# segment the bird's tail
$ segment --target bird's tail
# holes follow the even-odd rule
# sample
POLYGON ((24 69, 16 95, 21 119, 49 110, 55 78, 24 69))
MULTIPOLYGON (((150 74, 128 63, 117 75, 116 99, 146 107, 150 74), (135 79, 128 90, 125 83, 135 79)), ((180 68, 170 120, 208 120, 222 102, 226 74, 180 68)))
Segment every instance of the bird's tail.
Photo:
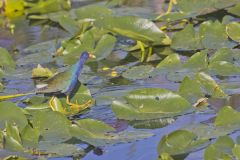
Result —
POLYGON ((0 101, 2 101, 14 98, 21 97, 29 95, 32 95, 36 93, 22 93, 24 94, 20 94, 6 95, 0 95, 0 101))

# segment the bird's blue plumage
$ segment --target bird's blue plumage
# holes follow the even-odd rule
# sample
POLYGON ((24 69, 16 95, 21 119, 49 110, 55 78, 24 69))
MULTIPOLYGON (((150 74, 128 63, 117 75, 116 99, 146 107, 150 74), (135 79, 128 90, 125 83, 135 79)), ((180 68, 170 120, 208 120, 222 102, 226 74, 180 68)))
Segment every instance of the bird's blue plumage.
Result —
POLYGON ((74 88, 78 81, 78 78, 83 68, 85 62, 89 57, 89 53, 87 52, 83 52, 80 57, 78 61, 75 65, 72 66, 72 74, 71 79, 68 80, 70 80, 70 84, 66 89, 65 91, 61 91, 67 95, 71 95, 70 94, 74 88))

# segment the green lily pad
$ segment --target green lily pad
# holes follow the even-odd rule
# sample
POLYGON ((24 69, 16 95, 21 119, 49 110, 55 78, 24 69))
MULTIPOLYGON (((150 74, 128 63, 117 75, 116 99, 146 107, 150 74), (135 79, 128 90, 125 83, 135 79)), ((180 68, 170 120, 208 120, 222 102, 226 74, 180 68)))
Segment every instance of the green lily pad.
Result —
POLYGON ((117 101, 113 101, 112 106, 113 111, 119 119, 135 120, 154 119, 166 117, 172 117, 181 114, 183 114, 192 110, 191 104, 186 100, 177 94, 165 89, 151 88, 147 88, 143 89, 135 90, 129 93, 125 98, 126 100, 129 104, 127 104, 123 102, 117 101))
POLYGON ((239 34, 240 30, 240 23, 236 22, 232 22, 228 24, 227 23, 226 30, 226 31, 229 37, 233 40, 237 42, 240 42, 240 32, 239 34))
POLYGON ((180 56, 177 54, 171 54, 169 55, 160 62, 156 67, 158 69, 175 69, 181 65, 181 63, 180 56))
POLYGON ((6 149, 13 151, 24 151, 24 149, 21 143, 21 140, 19 131, 17 126, 13 125, 14 124, 10 122, 6 122, 6 134, 4 136, 3 148, 6 149))
POLYGON ((232 150, 233 155, 238 159, 240 159, 240 154, 239 149, 240 151, 240 145, 239 144, 235 144, 235 145, 232 150))
POLYGON ((195 31, 193 25, 188 24, 183 30, 178 32, 173 35, 171 48, 175 49, 176 50, 193 50, 202 49, 203 47, 200 41, 200 37, 199 36, 195 31))
POLYGON ((188 77, 185 77, 182 82, 179 88, 179 94, 183 97, 187 99, 188 101, 192 103, 192 104, 197 102, 197 100, 205 96, 202 91, 201 87, 200 86, 198 82, 197 84, 197 81, 193 79, 193 80, 188 77))
POLYGON ((76 154, 83 153, 84 155, 84 150, 81 148, 76 146, 76 145, 64 143, 58 144, 54 144, 47 142, 40 142, 39 147, 40 150, 50 155, 49 156, 49 157, 53 157, 66 156, 71 156, 76 154))
POLYGON ((103 17, 110 16, 112 14, 112 10, 104 6, 93 5, 89 5, 89 6, 80 7, 80 8, 74 10, 76 18, 79 19, 91 18, 92 19, 99 19, 103 17))
POLYGON ((85 119, 77 121, 77 125, 72 125, 71 130, 72 136, 86 142, 95 146, 102 146, 109 145, 122 142, 123 143, 134 141, 140 139, 149 137, 153 135, 152 133, 141 131, 137 131, 129 132, 125 131, 118 133, 112 133, 110 132, 115 131, 115 129, 108 125, 96 120, 90 119, 85 119))
POLYGON ((178 130, 164 136, 161 140, 158 145, 158 152, 160 156, 163 153, 167 153, 173 156, 187 154, 200 148, 201 147, 205 146, 208 142, 208 139, 200 138, 192 132, 185 130, 178 130))
POLYGON ((237 66, 231 63, 224 61, 216 61, 212 63, 210 63, 209 68, 210 71, 218 75, 226 76, 233 75, 238 75, 240 72, 240 67, 237 66))
POLYGON ((125 78, 133 80, 142 79, 148 78, 150 76, 151 70, 152 72, 154 68, 150 65, 142 65, 138 66, 135 66, 129 69, 128 69, 124 72, 123 72, 122 76, 125 78))
POLYGON ((34 129, 29 125, 28 125, 22 130, 21 134, 21 138, 23 146, 26 147, 36 148, 38 146, 39 138, 40 135, 39 130, 35 129, 34 129))
POLYGON ((228 40, 228 37, 225 30, 225 25, 217 21, 213 22, 209 21, 206 21, 200 25, 199 34, 201 38, 201 41, 204 47, 208 49, 217 49, 225 47, 231 47, 235 46, 228 40))
POLYGON ((221 159, 228 160, 232 160, 231 151, 234 146, 234 142, 233 141, 230 137, 226 136, 221 136, 223 137, 219 137, 215 143, 207 147, 204 154, 204 159, 206 160, 221 159))
POLYGON ((15 69, 16 65, 13 59, 12 58, 12 57, 8 51, 4 48, 0 47, 0 59, 1 59, 0 63, 0 67, 6 69, 15 69))
POLYGON ((233 62, 233 51, 231 49, 227 48, 221 48, 215 52, 210 58, 210 63, 218 61, 222 61, 233 62))
POLYGON ((240 16, 240 4, 239 3, 233 7, 228 9, 228 12, 235 15, 240 16))
POLYGON ((118 34, 129 37, 130 38, 144 42, 150 42, 160 44, 164 44, 164 40, 168 38, 152 21, 138 17, 130 16, 124 16, 120 17, 106 17, 95 22, 95 24, 97 27, 106 29, 118 34))
POLYGON ((202 85, 200 86, 203 86, 207 93, 208 94, 212 96, 213 97, 217 97, 222 98, 220 97, 225 97, 227 96, 221 88, 212 77, 207 74, 203 72, 199 72, 196 76, 196 80, 202 85))
POLYGON ((238 125, 240 122, 240 113, 232 108, 233 107, 227 106, 224 107, 219 111, 217 116, 215 120, 215 126, 225 126, 238 125))
POLYGON ((54 143, 60 143, 65 141, 71 138, 72 137, 70 132, 69 129, 70 125, 71 127, 71 122, 62 114, 58 112, 51 111, 47 111, 43 112, 39 111, 40 112, 35 112, 33 115, 33 119, 32 124, 33 122, 34 129, 39 130, 40 135, 42 136, 42 140, 45 141, 50 141, 54 143))
POLYGON ((106 34, 105 36, 104 34, 98 42, 94 51, 94 55, 96 56, 96 60, 101 60, 105 58, 109 55, 110 55, 114 48, 115 44, 117 40, 116 37, 109 34, 106 34))
POLYGON ((2 101, 4 102, 0 102, 0 128, 3 129, 5 128, 5 122, 8 121, 10 123, 14 123, 19 127, 20 131, 28 124, 27 119, 25 115, 24 114, 23 110, 16 106, 14 103, 10 102, 2 101))
POLYGON ((208 62, 207 51, 200 51, 202 52, 198 52, 196 53, 187 60, 187 62, 182 66, 189 69, 202 70, 206 69, 208 65, 208 62))

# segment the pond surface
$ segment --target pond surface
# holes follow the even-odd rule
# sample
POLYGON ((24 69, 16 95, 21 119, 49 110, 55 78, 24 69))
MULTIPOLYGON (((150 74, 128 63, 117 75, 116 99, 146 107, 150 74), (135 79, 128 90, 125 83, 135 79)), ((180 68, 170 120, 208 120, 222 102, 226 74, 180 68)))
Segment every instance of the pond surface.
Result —
MULTIPOLYGON (((20 59, 34 53, 32 49, 29 53, 25 48, 45 41, 54 40, 56 41, 55 46, 46 47, 47 53, 55 52, 61 39, 71 36, 68 33, 56 27, 48 26, 38 26, 30 25, 28 19, 27 21, 24 17, 13 21, 16 26, 13 34, 8 30, 0 28, 0 46, 8 49, 12 54, 15 60, 21 64, 17 66, 16 73, 6 76, 3 83, 6 87, 2 94, 22 93, 31 92, 35 87, 35 83, 31 76, 32 68, 36 67, 37 63, 45 64, 46 66, 58 68, 53 64, 46 62, 48 61, 43 62, 36 60, 36 64, 30 64, 20 59)), ((120 96, 124 95, 130 91, 135 89, 146 88, 163 88, 177 91, 180 84, 181 83, 170 81, 165 75, 152 78, 152 77, 142 80, 127 81, 120 77, 119 78, 115 78, 108 76, 109 72, 104 72, 100 73, 104 78, 100 76, 93 76, 94 73, 87 73, 89 67, 86 67, 86 71, 81 75, 80 80, 81 81, 88 86, 94 98, 97 99, 97 104, 84 114, 73 118, 79 119, 84 118, 91 118, 99 120, 111 125, 119 131, 126 130, 130 131, 134 129, 124 120, 118 120, 111 109, 111 103, 104 98, 110 95, 116 99, 120 96), (89 75, 92 79, 88 79, 89 75)), ((176 122, 159 129, 145 129, 145 131, 149 131, 155 134, 155 136, 145 139, 127 143, 122 143, 90 150, 82 159, 87 160, 156 160, 158 157, 157 147, 159 142, 163 136, 172 132, 190 125, 198 124, 200 122, 206 121, 216 116, 215 113, 211 112, 205 113, 200 112, 198 113, 191 113, 176 117, 176 122)), ((163 12, 162 1, 160 0, 132 0, 125 4, 133 8, 138 12, 144 15, 144 13, 159 14, 163 12)), ((200 150, 190 154, 186 159, 191 160, 202 160, 204 150, 200 150)), ((85 0, 78 1, 73 1, 73 6, 76 7, 89 4, 100 3, 97 1, 83 1, 85 0)), ((131 43, 131 41, 121 37, 118 43, 131 43)), ((53 159, 65 159, 63 160, 72 159, 71 157, 63 157, 61 158, 50 158, 53 159)), ((106 60, 106 64, 109 63, 109 66, 114 66, 114 62, 106 60)), ((120 52, 124 55, 125 51, 115 51, 116 55, 120 52)), ((236 78, 232 78, 233 83, 240 79, 236 78)), ((131 65, 131 62, 123 62, 121 63, 131 65)), ((7 154, 7 152, 1 151, 0 154, 7 154)), ((93 68, 95 67, 90 64, 87 64, 93 68)), ((20 100, 18 98, 12 101, 20 100)), ((226 81, 222 80, 223 84, 226 81)))

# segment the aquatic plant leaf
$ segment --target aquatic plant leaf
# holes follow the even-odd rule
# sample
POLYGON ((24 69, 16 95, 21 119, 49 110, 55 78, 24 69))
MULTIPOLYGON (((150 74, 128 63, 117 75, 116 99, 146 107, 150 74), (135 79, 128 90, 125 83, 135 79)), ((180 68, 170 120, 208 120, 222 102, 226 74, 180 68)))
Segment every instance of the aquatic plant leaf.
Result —
POLYGON ((173 35, 171 48, 175 49, 176 50, 193 50, 202 49, 203 47, 200 41, 200 37, 199 36, 195 31, 193 25, 189 24, 183 30, 178 32, 173 35))
POLYGON ((233 62, 233 54, 234 54, 232 50, 228 48, 221 48, 219 49, 211 56, 209 62, 210 60, 210 63, 218 61, 222 61, 233 62))
POLYGON ((208 139, 200 138, 192 132, 185 130, 178 130, 164 136, 161 140, 158 145, 158 154, 160 155, 163 153, 167 153, 173 156, 176 155, 178 155, 187 154, 200 148, 201 147, 205 146, 208 142, 208 139))
POLYGON ((93 96, 92 98, 90 91, 86 86, 82 85, 80 87, 76 92, 71 99, 72 102, 76 102, 76 100, 79 104, 83 104, 90 100, 94 101, 93 100, 93 96))
POLYGON ((190 103, 185 99, 179 95, 170 91, 166 89, 156 88, 142 88, 144 89, 139 89, 132 91, 125 97, 129 104, 130 104, 140 112, 149 112, 151 113, 156 112, 163 113, 175 113, 187 110, 191 107, 190 103))
POLYGON ((87 121, 89 125, 84 124, 84 123, 80 122, 81 120, 77 122, 81 124, 80 126, 74 125, 72 125, 71 130, 73 137, 77 138, 90 144, 96 146, 103 146, 110 145, 118 143, 124 143, 133 141, 153 136, 153 134, 148 132, 142 131, 133 131, 131 132, 125 131, 118 133, 112 133, 110 132, 115 130, 114 129, 100 121, 87 119, 88 120, 83 120, 83 122, 87 121), (94 128, 96 128, 96 133, 94 129, 94 128))
POLYGON ((183 12, 188 13, 195 14, 204 13, 204 11, 206 12, 210 12, 208 11, 214 10, 213 6, 215 2, 216 1, 210 0, 206 0, 200 1, 196 0, 192 0, 190 4, 189 1, 185 0, 178 0, 176 6, 177 8, 183 12))
POLYGON ((177 54, 171 54, 169 55, 160 62, 156 67, 158 69, 174 69, 178 68, 181 64, 180 56, 177 54))
POLYGON ((229 41, 228 38, 227 33, 226 35, 225 25, 217 21, 213 22, 209 21, 205 21, 200 25, 199 34, 201 38, 201 41, 204 47, 204 48, 211 49, 217 49, 221 48, 226 47, 230 48, 234 46, 234 44, 229 41))
POLYGON ((135 128, 140 129, 151 129, 162 128, 168 125, 173 123, 174 121, 175 123, 175 119, 173 118, 162 118, 160 119, 141 120, 137 120, 131 121, 128 123, 135 128))
POLYGON ((209 68, 210 71, 218 75, 227 76, 234 75, 238 75, 240 72, 240 67, 228 62, 224 61, 217 61, 210 63, 209 68))
POLYGON ((112 104, 112 109, 113 111, 119 119, 135 120, 158 119, 158 118, 171 117, 189 112, 192 112, 192 108, 190 103, 186 100, 177 94, 172 92, 165 89, 151 88, 147 88, 143 89, 135 90, 129 93, 125 98, 128 103, 123 102, 119 101, 113 101, 112 104))
POLYGON ((39 130, 40 135, 42 136, 42 140, 46 141, 50 141, 54 143, 60 143, 65 141, 71 138, 71 135, 69 129, 71 122, 62 114, 58 112, 50 111, 39 111, 33 113, 33 118, 32 122, 35 130, 36 129, 39 130))
POLYGON ((115 44, 117 40, 116 37, 109 34, 106 34, 105 36, 104 34, 98 42, 94 51, 94 55, 96 56, 96 60, 101 60, 105 58, 110 55, 114 48, 115 44))
POLYGON ((22 144, 21 145, 22 141, 21 140, 19 131, 17 126, 10 122, 6 122, 6 132, 5 132, 3 144, 3 148, 13 151, 22 151, 24 150, 22 144))
POLYGON ((93 19, 100 19, 104 17, 109 16, 112 14, 112 10, 104 6, 93 5, 89 5, 87 6, 81 7, 74 10, 73 10, 77 19, 84 19, 88 18, 93 19))
POLYGON ((208 62, 207 51, 200 51, 202 52, 198 52, 192 55, 183 66, 184 67, 189 69, 190 70, 203 70, 207 68, 208 66, 208 62))
POLYGON ((21 57, 15 61, 19 65, 35 65, 39 64, 46 63, 53 61, 52 55, 51 54, 56 51, 56 45, 57 41, 55 40, 51 40, 49 41, 48 41, 40 43, 33 45, 30 46, 26 48, 22 51, 26 56, 21 57))
POLYGON ((233 7, 229 8, 227 11, 232 14, 239 16, 240 16, 240 3, 237 4, 233 7))
POLYGON ((95 134, 105 134, 107 132, 112 132, 116 130, 112 127, 106 124, 101 121, 96 120, 92 119, 80 119, 82 120, 75 121, 78 126, 82 129, 84 129, 95 134))
POLYGON ((59 144, 55 144, 43 141, 39 143, 39 149, 43 152, 49 154, 48 156, 51 157, 68 156, 70 156, 81 153, 84 153, 84 150, 81 148, 76 146, 76 145, 64 143, 59 144))
POLYGON ((79 31, 80 33, 80 28, 78 24, 74 19, 69 16, 63 15, 62 17, 58 19, 58 22, 60 25, 62 27, 67 31, 73 36, 75 36, 79 31))
POLYGON ((36 67, 38 68, 33 68, 32 73, 32 78, 38 78, 43 77, 44 78, 48 78, 52 76, 53 76, 53 75, 52 71, 47 68, 43 68, 40 64, 36 67))
POLYGON ((37 148, 39 143, 38 144, 40 136, 39 130, 33 128, 29 125, 28 125, 22 130, 21 134, 21 138, 23 146, 29 148, 27 147, 33 148, 37 148))
POLYGON ((3 101, 4 102, 0 102, 0 128, 3 129, 5 128, 5 122, 14 123, 18 126, 20 131, 28 124, 27 119, 22 109, 16 106, 17 105, 11 102, 3 101))
POLYGON ((219 111, 215 120, 215 126, 225 126, 238 125, 239 127, 240 121, 240 113, 232 108, 233 107, 227 106, 224 107, 219 111))
POLYGON ((168 39, 168 38, 152 21, 138 17, 130 16, 124 16, 120 17, 106 17, 102 19, 96 21, 95 24, 97 27, 106 29, 115 33, 117 33, 121 35, 126 36, 130 38, 144 42, 150 42, 160 44, 164 44, 164 40, 168 39))
POLYGON ((227 23, 226 30, 226 31, 229 37, 233 40, 237 42, 240 42, 240 32, 239 34, 240 30, 240 23, 236 22, 232 22, 228 24, 227 23))
POLYGON ((0 63, 0 67, 4 69, 15 69, 16 65, 13 59, 12 58, 12 57, 8 51, 4 48, 0 47, 0 59, 1 59, 0 63))
POLYGON ((59 11, 62 10, 67 10, 71 8, 71 1, 67 0, 50 0, 46 1, 44 0, 40 0, 36 2, 32 1, 26 1, 24 5, 27 8, 25 12, 28 14, 42 14, 46 13, 59 11))
POLYGON ((5 3, 4 6, 4 10, 3 14, 7 17, 17 17, 23 14, 24 8, 24 1, 22 0, 10 0, 3 2, 5 3))
POLYGON ((221 136, 223 137, 219 137, 215 143, 207 147, 204 154, 204 159, 207 160, 217 159, 232 160, 231 151, 234 146, 234 142, 233 141, 230 137, 226 136, 221 136))
POLYGON ((179 91, 178 91, 181 96, 185 98, 190 102, 193 104, 197 102, 197 100, 205 96, 201 89, 200 85, 199 84, 196 80, 192 79, 188 78, 190 77, 185 77, 182 82, 179 88, 179 91))
POLYGON ((186 13, 180 12, 172 12, 162 15, 159 16, 155 19, 159 21, 170 22, 175 21, 187 18, 188 18, 192 17, 186 13))
POLYGON ((142 79, 148 78, 149 77, 151 72, 152 72, 154 68, 150 65, 142 65, 138 66, 135 66, 129 69, 128 69, 124 72, 123 72, 122 76, 125 78, 133 80, 142 79))
POLYGON ((238 159, 240 159, 240 151, 239 153, 240 149, 240 145, 239 144, 235 144, 235 145, 232 150, 233 155, 238 159))
POLYGON ((196 74, 196 79, 206 91, 208 95, 211 95, 213 97, 225 97, 227 96, 221 88, 212 77, 207 74, 203 72, 198 72, 200 73, 196 74))

